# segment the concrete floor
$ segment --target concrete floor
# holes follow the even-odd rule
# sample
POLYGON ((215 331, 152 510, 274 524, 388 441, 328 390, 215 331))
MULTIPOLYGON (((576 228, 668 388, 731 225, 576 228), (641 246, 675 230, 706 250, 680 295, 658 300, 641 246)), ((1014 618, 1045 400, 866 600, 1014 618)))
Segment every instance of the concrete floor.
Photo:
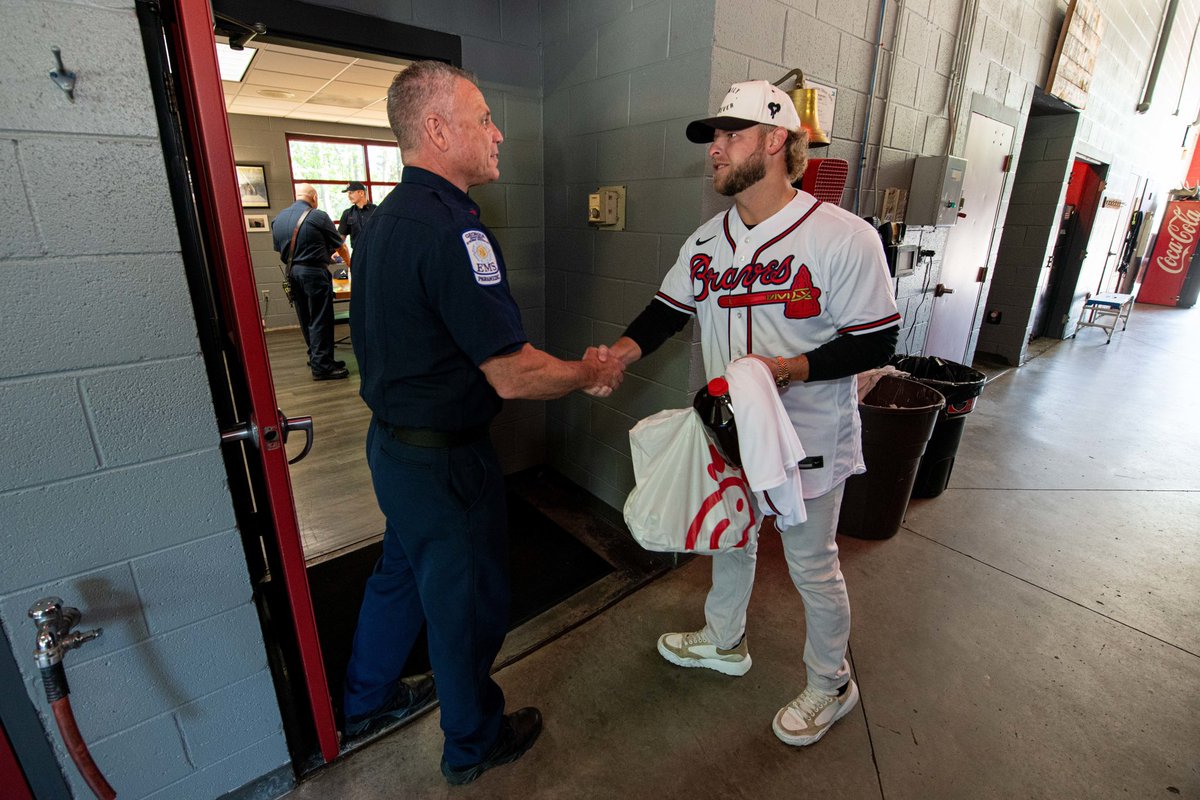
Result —
POLYGON ((498 673, 512 708, 536 703, 545 713, 546 729, 532 751, 516 764, 495 770, 468 787, 450 790, 437 772, 441 741, 436 712, 310 777, 289 798, 708 798, 1200 798, 1200 334, 1200 312, 1138 306, 1127 330, 1106 346, 1102 332, 1089 329, 989 384, 967 426, 950 489, 937 499, 913 502, 901 534, 887 541, 842 540, 842 559, 855 613, 850 651, 863 702, 815 746, 798 750, 779 743, 769 729, 773 713, 802 689, 803 620, 801 602, 788 580, 777 538, 764 538, 748 634, 755 667, 742 679, 671 667, 653 649, 659 632, 700 627, 708 564, 696 558, 563 637, 498 673))

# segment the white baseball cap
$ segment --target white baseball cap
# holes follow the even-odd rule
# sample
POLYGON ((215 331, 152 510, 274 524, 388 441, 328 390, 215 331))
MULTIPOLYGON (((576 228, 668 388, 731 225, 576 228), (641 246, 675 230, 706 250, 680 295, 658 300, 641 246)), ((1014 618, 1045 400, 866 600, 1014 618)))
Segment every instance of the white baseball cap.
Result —
POLYGON ((727 130, 741 130, 759 123, 783 127, 790 131, 799 131, 802 125, 790 96, 766 80, 733 83, 714 116, 692 122, 687 126, 686 133, 688 140, 697 143, 710 143, 714 137, 714 129, 727 130))

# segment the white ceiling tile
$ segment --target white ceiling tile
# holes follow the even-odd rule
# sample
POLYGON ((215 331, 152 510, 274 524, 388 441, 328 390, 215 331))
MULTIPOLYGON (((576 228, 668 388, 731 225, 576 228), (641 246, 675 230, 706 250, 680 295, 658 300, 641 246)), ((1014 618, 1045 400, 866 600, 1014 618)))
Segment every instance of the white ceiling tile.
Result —
POLYGON ((390 85, 392 80, 399 70, 395 67, 389 70, 363 66, 359 63, 351 66, 339 76, 339 80, 354 83, 386 88, 390 85))
POLYGON ((256 86, 313 92, 318 90, 327 83, 329 79, 300 74, 291 74, 259 69, 253 66, 242 83, 248 86, 256 86))
POLYGON ((346 63, 335 61, 272 51, 259 52, 255 62, 258 68, 274 72, 280 72, 312 77, 325 78, 332 78, 337 75, 346 67, 346 63))
POLYGON ((297 48, 278 44, 265 44, 263 46, 267 51, 313 58, 343 63, 343 64, 350 63, 356 60, 356 57, 314 50, 297 48))
POLYGON ((318 104, 344 108, 360 109, 386 98, 386 92, 383 88, 343 82, 339 80, 329 84, 311 97, 310 102, 318 104))

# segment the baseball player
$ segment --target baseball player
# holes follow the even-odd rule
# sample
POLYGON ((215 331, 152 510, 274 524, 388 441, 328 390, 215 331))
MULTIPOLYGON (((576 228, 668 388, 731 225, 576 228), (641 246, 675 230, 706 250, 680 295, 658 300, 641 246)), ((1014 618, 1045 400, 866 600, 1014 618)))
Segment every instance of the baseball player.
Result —
MULTIPOLYGON (((807 454, 801 480, 808 517, 804 523, 780 531, 788 566, 805 606, 807 686, 775 715, 772 729, 781 740, 791 745, 812 745, 857 703, 858 691, 845 658, 850 626, 850 611, 835 536, 844 479, 863 470, 855 374, 884 364, 895 348, 899 321, 880 240, 872 226, 848 212, 792 187, 806 165, 807 138, 789 96, 764 80, 733 84, 714 116, 690 123, 685 133, 692 142, 707 143, 715 190, 734 199, 733 207, 709 220, 688 238, 655 297, 610 350, 627 365, 653 351, 694 317, 699 322, 706 377, 721 376, 730 362, 751 355, 771 365, 784 407, 807 454)), ((712 586, 705 604, 706 625, 699 631, 663 633, 657 651, 668 661, 682 667, 702 667, 738 677, 752 666, 745 633, 747 609, 755 572, 754 542, 744 551, 714 556, 712 586)))

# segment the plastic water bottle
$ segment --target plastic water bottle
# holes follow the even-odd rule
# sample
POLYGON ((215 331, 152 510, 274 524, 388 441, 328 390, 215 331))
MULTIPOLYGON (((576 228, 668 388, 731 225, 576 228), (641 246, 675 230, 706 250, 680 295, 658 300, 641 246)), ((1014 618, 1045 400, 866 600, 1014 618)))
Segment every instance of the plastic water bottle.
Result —
POLYGON ((740 468, 741 462, 735 419, 729 395, 728 383, 723 377, 713 379, 695 395, 693 406, 704 424, 713 434, 718 446, 727 460, 740 468))

